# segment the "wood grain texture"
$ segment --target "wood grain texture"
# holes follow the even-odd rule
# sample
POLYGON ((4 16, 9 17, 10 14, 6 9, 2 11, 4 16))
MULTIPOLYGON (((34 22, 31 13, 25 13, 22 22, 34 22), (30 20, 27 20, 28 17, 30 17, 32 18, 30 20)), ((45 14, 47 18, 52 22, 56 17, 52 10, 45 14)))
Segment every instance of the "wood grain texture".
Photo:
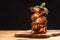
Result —
MULTIPOLYGON (((23 33, 25 34, 15 34, 15 37, 24 37, 35 38, 46 38, 54 36, 60 36, 60 31, 58 30, 48 30, 47 33, 43 34, 32 34, 30 30, 30 33, 25 33, 27 34, 23 33)), ((28 30, 28 32, 29 32, 29 31, 28 30)))
MULTIPOLYGON (((24 34, 24 33, 27 34, 27 33, 30 33, 31 30, 0 30, 0 40, 60 40, 60 36, 53 36, 53 37, 49 37, 49 38, 27 38, 27 37, 15 37, 15 34, 24 34)), ((59 34, 60 30, 52 30, 52 34, 54 31, 57 31, 55 33, 58 32, 59 34)), ((49 30, 49 32, 51 32, 51 30, 49 30)), ((48 32, 47 34, 49 34, 48 32)), ((48 30, 47 30, 48 31, 48 30)), ((50 34, 51 34, 51 33, 50 34)))

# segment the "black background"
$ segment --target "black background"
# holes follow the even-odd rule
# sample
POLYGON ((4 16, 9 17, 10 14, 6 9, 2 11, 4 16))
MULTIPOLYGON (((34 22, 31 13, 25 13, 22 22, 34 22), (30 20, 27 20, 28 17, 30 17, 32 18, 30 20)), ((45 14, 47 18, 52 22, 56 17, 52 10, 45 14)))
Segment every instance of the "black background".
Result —
POLYGON ((43 2, 46 2, 46 6, 49 10, 49 14, 47 15, 46 15, 48 19, 48 25, 47 23, 48 29, 60 29, 60 1, 58 0, 3 0, 5 1, 2 0, 0 3, 0 29, 4 30, 5 29, 19 29, 17 30, 22 29, 31 29, 30 22, 31 24, 31 20, 30 17, 32 14, 29 9, 29 7, 37 5, 39 5, 43 2))

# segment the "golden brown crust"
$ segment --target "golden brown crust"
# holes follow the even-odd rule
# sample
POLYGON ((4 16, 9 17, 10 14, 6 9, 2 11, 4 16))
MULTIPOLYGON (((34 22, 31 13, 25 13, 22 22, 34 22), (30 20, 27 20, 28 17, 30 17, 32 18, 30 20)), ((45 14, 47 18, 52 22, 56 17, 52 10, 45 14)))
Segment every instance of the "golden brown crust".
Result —
POLYGON ((47 25, 46 27, 47 23, 47 18, 43 15, 45 15, 45 11, 40 9, 40 11, 38 11, 32 8, 30 9, 35 10, 34 13, 31 17, 32 23, 31 24, 32 28, 30 29, 32 29, 32 33, 38 33, 41 34, 39 33, 43 34, 47 32, 47 25))

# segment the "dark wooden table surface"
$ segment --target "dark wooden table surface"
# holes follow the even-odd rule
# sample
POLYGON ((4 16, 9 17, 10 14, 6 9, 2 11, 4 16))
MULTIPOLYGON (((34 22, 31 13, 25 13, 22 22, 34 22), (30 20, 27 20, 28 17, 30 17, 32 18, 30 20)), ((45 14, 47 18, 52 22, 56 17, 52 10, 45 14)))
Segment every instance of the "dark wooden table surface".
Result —
MULTIPOLYGON (((0 30, 0 40, 60 40, 60 36, 51 37, 47 38, 25 38, 19 37, 15 37, 15 34, 21 34, 28 33, 32 30, 0 30)), ((51 31, 53 31, 60 32, 60 30, 51 30, 48 32, 51 33, 51 31)))

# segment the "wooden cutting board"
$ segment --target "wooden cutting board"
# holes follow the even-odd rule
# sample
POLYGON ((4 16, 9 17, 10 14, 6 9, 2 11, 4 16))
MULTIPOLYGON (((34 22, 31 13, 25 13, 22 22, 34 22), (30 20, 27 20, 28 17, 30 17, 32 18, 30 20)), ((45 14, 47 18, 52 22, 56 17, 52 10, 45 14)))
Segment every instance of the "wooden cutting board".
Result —
POLYGON ((31 34, 31 30, 26 31, 25 33, 19 34, 15 34, 15 37, 24 37, 35 38, 46 38, 54 36, 60 36, 60 30, 47 30, 47 33, 45 34, 31 34))

